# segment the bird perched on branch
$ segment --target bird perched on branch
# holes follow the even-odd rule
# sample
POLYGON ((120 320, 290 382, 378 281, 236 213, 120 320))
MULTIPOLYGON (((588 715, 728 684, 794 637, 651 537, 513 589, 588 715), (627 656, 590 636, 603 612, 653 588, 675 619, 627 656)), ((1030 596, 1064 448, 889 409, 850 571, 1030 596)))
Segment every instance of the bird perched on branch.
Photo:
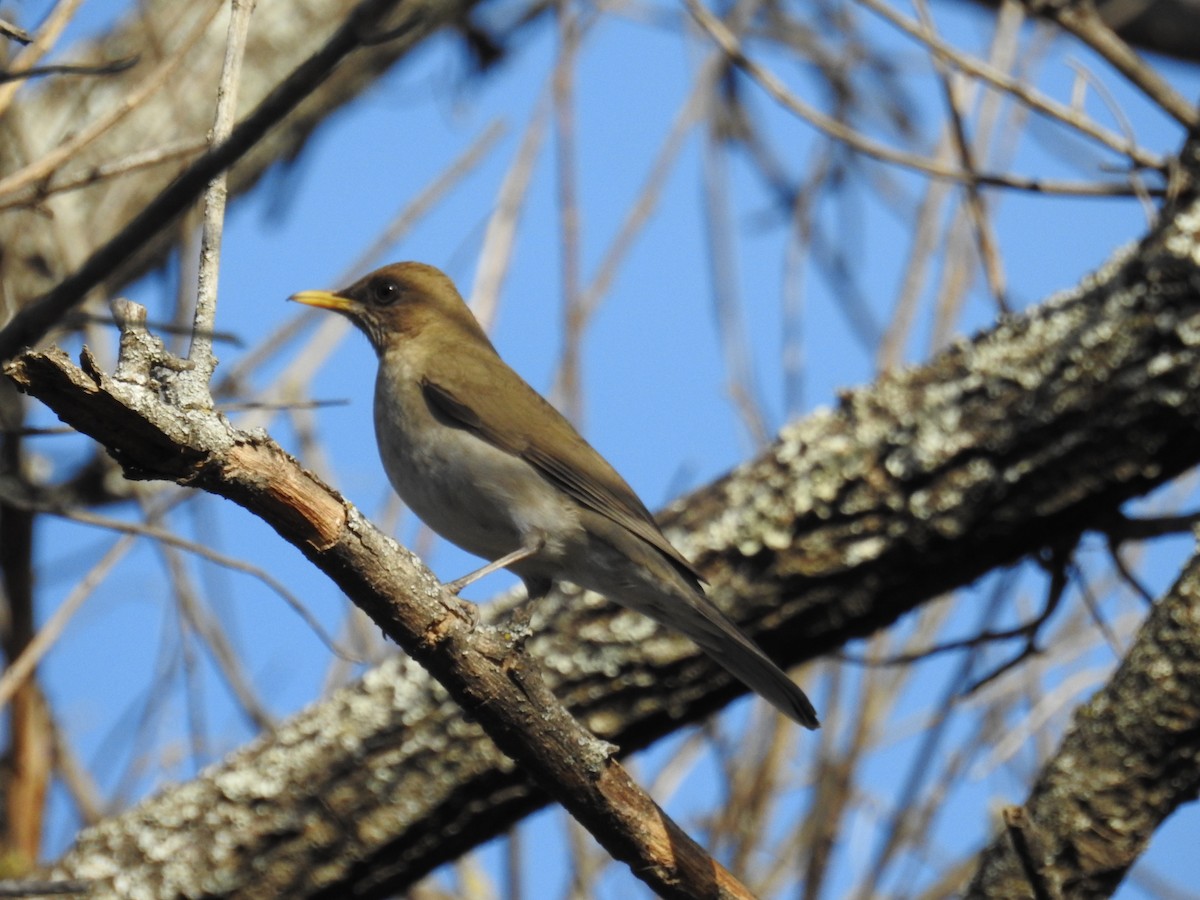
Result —
POLYGON ((706 597, 701 576, 667 540, 632 489, 572 425, 502 360, 449 278, 432 266, 408 262, 383 267, 338 292, 303 291, 290 299, 343 314, 366 334, 379 358, 374 405, 376 437, 385 471, 400 497, 433 531, 489 563, 447 586, 455 592, 496 569, 507 568, 523 579, 531 598, 543 596, 555 581, 564 580, 597 592, 688 636, 719 664, 801 726, 818 728, 816 712, 806 695, 706 597))

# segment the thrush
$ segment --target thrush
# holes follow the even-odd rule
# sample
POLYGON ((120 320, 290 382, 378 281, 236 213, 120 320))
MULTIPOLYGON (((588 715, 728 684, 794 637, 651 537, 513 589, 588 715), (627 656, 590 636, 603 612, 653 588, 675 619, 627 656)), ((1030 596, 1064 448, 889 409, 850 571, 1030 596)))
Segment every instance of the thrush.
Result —
POLYGON ((531 598, 543 597, 556 581, 567 581, 599 593, 689 637, 717 663, 796 722, 810 729, 820 726, 813 706, 803 691, 706 596, 702 577, 666 538, 631 487, 553 406, 503 361, 449 278, 433 266, 408 261, 381 268, 341 291, 303 291, 290 299, 345 315, 367 336, 379 359, 374 398, 374 425, 381 459, 389 480, 404 502, 437 534, 489 563, 448 585, 454 593, 486 574, 505 567, 522 579, 531 598))

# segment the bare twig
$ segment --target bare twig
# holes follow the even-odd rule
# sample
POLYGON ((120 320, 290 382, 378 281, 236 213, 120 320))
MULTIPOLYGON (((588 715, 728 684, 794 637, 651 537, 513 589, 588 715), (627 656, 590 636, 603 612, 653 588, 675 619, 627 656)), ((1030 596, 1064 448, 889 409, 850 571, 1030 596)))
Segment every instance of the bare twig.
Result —
POLYGON ((13 898, 79 896, 90 894, 93 886, 87 881, 79 880, 46 881, 14 879, 2 879, 0 883, 0 898, 13 898))
POLYGON ((93 76, 101 76, 115 74, 125 71, 137 64, 138 56, 131 56, 105 63, 87 64, 57 64, 32 67, 20 70, 0 70, 0 83, 25 80, 52 75, 93 76))
POLYGON ((901 166, 929 176, 961 182, 975 182, 981 185, 1014 189, 1037 193, 1100 197, 1105 196, 1136 196, 1140 190, 1128 182, 1068 182, 987 172, 972 173, 931 162, 926 156, 905 152, 879 143, 833 119, 798 98, 774 75, 747 56, 738 37, 724 24, 696 0, 685 0, 689 10, 717 44, 729 54, 731 60, 763 87, 772 98, 825 134, 874 159, 901 166))
POLYGON ((561 235, 559 243, 562 274, 563 342, 551 396, 570 420, 580 425, 583 412, 580 358, 585 325, 581 299, 581 216, 577 194, 578 166, 576 146, 574 81, 576 64, 586 27, 570 3, 560 0, 556 6, 558 26, 559 52, 552 80, 556 157, 556 183, 561 235))
POLYGON ((91 775, 80 761, 59 724, 54 721, 52 733, 55 771, 57 776, 69 795, 82 822, 88 824, 93 824, 103 816, 103 805, 98 787, 91 775))
POLYGON ((52 174, 47 181, 31 186, 27 191, 0 202, 0 210, 29 206, 48 196, 58 193, 80 189, 108 179, 135 173, 144 169, 198 153, 209 144, 206 140, 180 140, 164 146, 137 152, 113 161, 92 166, 80 174, 56 181, 57 172, 52 174))
POLYGON ((855 0, 927 47, 934 56, 1012 96, 1034 111, 1074 129, 1114 151, 1129 158, 1138 167, 1162 171, 1166 161, 1159 155, 1140 148, 1130 135, 1121 136, 1106 129, 1070 105, 1060 103, 1038 91, 1028 83, 953 47, 919 23, 904 16, 883 0, 855 0))
POLYGON ((0 36, 14 40, 22 44, 30 44, 33 40, 33 36, 23 29, 5 19, 0 19, 0 36))
MULTIPOLYGON (((208 384, 218 361, 212 351, 212 333, 215 327, 218 275, 227 193, 226 175, 223 168, 211 180, 205 192, 203 225, 201 237, 197 295, 193 322, 194 330, 187 358, 192 367, 175 382, 176 402, 185 408, 194 405, 211 408, 212 399, 208 384)), ((237 108, 238 91, 250 20, 256 0, 232 0, 225 55, 217 92, 216 109, 210 142, 216 147, 228 139, 232 131, 237 108)))
POLYGON ((6 705, 18 688, 23 684, 61 635, 67 624, 116 564, 134 544, 131 536, 118 539, 84 577, 80 580, 37 632, 17 658, 11 661, 0 677, 0 708, 6 705))
MULTIPOLYGON (((700 82, 708 89, 706 111, 707 127, 701 160, 702 166, 705 235, 711 272, 712 300, 725 366, 729 395, 753 447, 763 447, 771 433, 770 418, 756 377, 749 340, 746 334, 737 266, 738 254, 734 228, 730 178, 728 167, 728 146, 725 116, 730 110, 721 94, 733 72, 722 67, 720 76, 700 82)), ((758 7, 757 0, 742 0, 732 9, 731 16, 737 22, 749 21, 758 7)))
MULTIPOLYGON (((997 243, 984 197, 977 182, 970 180, 963 185, 966 192, 966 204, 987 283, 1001 314, 1009 311, 1006 286, 997 243)), ((960 94, 946 65, 935 55, 934 59, 948 115, 950 132, 959 163, 964 170, 971 173, 978 171, 974 150, 966 128, 963 112, 960 108, 960 94)), ((923 26, 929 34, 935 33, 933 19, 925 0, 917 0, 916 7, 923 26)))
MULTIPOLYGON (((45 511, 79 523, 103 528, 131 536, 140 536, 190 553, 224 568, 245 574, 259 581, 282 599, 313 632, 316 637, 333 654, 355 664, 362 661, 342 648, 301 601, 277 579, 260 567, 220 552, 203 544, 183 538, 174 532, 148 523, 136 523, 99 515, 81 510, 59 510, 50 508, 45 511)), ((148 519, 162 514, 156 511, 146 511, 148 519)))
MULTIPOLYGON (((26 68, 34 66, 37 62, 53 49, 62 33, 72 19, 82 0, 58 0, 35 36, 12 61, 12 66, 26 68)), ((0 85, 0 117, 7 111, 20 85, 20 81, 0 85)))
POLYGON ((1097 52, 1141 91, 1194 135, 1200 127, 1200 110, 1177 92, 1124 41, 1105 23, 1090 2, 1036 3, 1032 0, 1024 0, 1029 5, 1035 5, 1038 12, 1045 14, 1097 52))

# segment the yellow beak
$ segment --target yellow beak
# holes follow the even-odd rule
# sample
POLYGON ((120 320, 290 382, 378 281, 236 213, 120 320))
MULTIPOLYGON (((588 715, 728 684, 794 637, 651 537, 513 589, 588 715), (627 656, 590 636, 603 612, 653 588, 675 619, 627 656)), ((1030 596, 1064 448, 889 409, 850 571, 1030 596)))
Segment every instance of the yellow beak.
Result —
POLYGON ((298 292, 287 299, 309 306, 346 313, 355 307, 354 301, 331 292, 322 290, 310 290, 298 292))

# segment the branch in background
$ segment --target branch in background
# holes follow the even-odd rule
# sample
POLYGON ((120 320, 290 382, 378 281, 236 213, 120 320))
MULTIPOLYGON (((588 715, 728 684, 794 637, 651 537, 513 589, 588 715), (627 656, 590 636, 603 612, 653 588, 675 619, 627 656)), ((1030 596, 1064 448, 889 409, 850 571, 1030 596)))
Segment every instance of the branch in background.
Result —
POLYGON ((27 45, 33 41, 32 36, 23 29, 4 19, 0 19, 0 36, 17 41, 19 43, 27 45))
MULTIPOLYGON (((1139 194, 1139 188, 1130 182, 1106 181, 1080 182, 1057 181, 996 172, 971 172, 930 159, 927 155, 910 152, 884 144, 826 114, 791 91, 780 78, 748 55, 739 36, 697 0, 684 0, 689 11, 699 24, 732 61, 778 103, 822 133, 845 144, 848 148, 876 160, 909 169, 929 177, 945 179, 961 183, 1026 191, 1079 196, 1130 196, 1139 194)), ((1160 194, 1159 190, 1146 189, 1149 194, 1160 194)))
MULTIPOLYGON (((171 400, 181 406, 197 405, 212 409, 212 397, 209 384, 217 364, 213 349, 213 335, 216 319, 217 288, 228 191, 226 171, 216 173, 205 189, 203 205, 203 222, 200 239, 199 264, 191 341, 187 358, 192 367, 173 381, 178 392, 171 400)), ((217 92, 216 110, 211 135, 212 146, 217 147, 229 140, 233 131, 248 31, 255 0, 232 0, 226 50, 217 92)))
MULTIPOLYGON (((1200 19, 1197 15, 1195 0, 1154 0, 1154 2, 1124 3, 1120 2, 1101 2, 1095 4, 1098 15, 1115 33, 1130 44, 1143 50, 1175 57, 1184 61, 1200 62, 1200 19)), ((1042 3, 1029 11, 1043 18, 1053 18, 1054 3, 1042 3)), ((975 0, 985 6, 1000 7, 1007 0, 975 0)))
POLYGON ((1109 28, 1092 3, 1077 0, 1061 3, 1044 3, 1025 0, 1027 5, 1049 18, 1095 51, 1152 101, 1194 134, 1200 126, 1200 110, 1175 90, 1166 79, 1142 60, 1130 46, 1109 28))
MULTIPOLYGON (((250 150, 269 131, 318 86, 342 59, 360 46, 363 38, 378 30, 401 0, 363 0, 321 50, 303 62, 234 128, 227 140, 212 148, 187 166, 184 172, 106 244, 95 251, 81 267, 40 298, 25 305, 0 332, 0 359, 8 359, 23 347, 35 344, 61 317, 161 231, 198 197, 209 181, 250 150)), ((410 19, 413 30, 423 33, 437 27, 438 21, 410 19)))
POLYGON ((967 896, 974 898, 1026 898, 1040 887, 1048 897, 1085 898, 1111 895, 1164 820, 1182 803, 1194 801, 1200 789, 1200 655, 1200 556, 1193 556, 1171 590, 1157 602, 1119 669, 1102 690, 1078 711, 1055 756, 1045 765, 1025 804, 1005 816, 1021 825, 1000 833, 983 853, 967 896))
POLYGON ((116 74, 131 68, 138 63, 139 57, 131 56, 105 63, 92 65, 82 64, 63 64, 40 66, 22 70, 0 71, 0 83, 11 81, 24 80, 51 75, 100 76, 116 74))

